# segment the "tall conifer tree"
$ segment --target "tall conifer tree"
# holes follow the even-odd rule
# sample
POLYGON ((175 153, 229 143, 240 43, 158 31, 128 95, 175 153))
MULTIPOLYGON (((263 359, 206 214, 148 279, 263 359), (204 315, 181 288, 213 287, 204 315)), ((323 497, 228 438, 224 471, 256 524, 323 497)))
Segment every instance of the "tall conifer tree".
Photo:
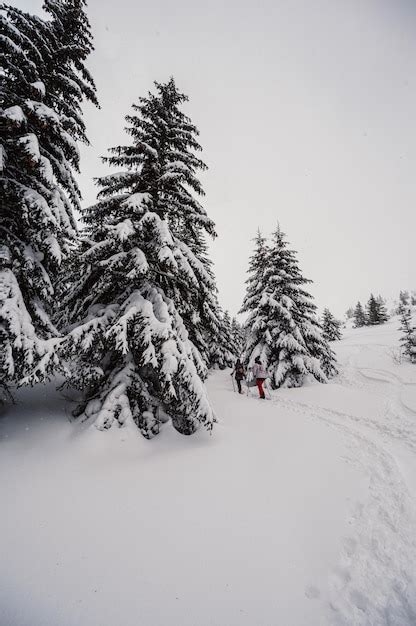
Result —
POLYGON ((51 320, 55 300, 54 287, 59 268, 77 234, 72 210, 79 208, 80 193, 73 174, 79 169, 78 140, 87 141, 80 108, 82 100, 86 98, 96 103, 94 82, 83 64, 92 48, 89 27, 82 2, 73 0, 49 1, 43 6, 52 18, 45 20, 4 4, 1 21, 3 81, 2 100, 2 200, 0 208, 0 239, 2 261, 0 271, 0 318, 1 336, 0 377, 5 385, 32 383, 45 379, 57 363, 55 339, 57 332, 51 320))
POLYGON ((206 365, 200 351, 206 348, 205 338, 216 322, 217 305, 214 281, 203 242, 204 232, 214 236, 214 226, 195 196, 203 193, 195 172, 206 167, 194 153, 201 149, 196 139, 197 129, 179 108, 188 98, 180 93, 172 79, 166 84, 156 83, 156 94, 150 93, 133 106, 134 114, 127 116, 127 131, 133 140, 129 145, 112 148, 106 162, 123 170, 98 179, 100 190, 98 203, 82 212, 87 227, 86 237, 79 255, 74 256, 68 277, 73 286, 63 303, 62 323, 67 324, 66 355, 76 358, 70 378, 71 383, 84 389, 84 399, 76 414, 91 419, 101 430, 132 419, 144 436, 149 438, 158 433, 163 416, 169 415, 175 428, 183 434, 192 434, 200 424, 211 430, 215 418, 202 381, 206 374, 206 365))
POLYGON ((273 388, 302 386, 306 376, 312 374, 319 382, 326 382, 327 378, 336 372, 334 355, 322 335, 322 330, 316 315, 316 307, 310 295, 303 287, 310 281, 302 277, 294 251, 289 250, 284 235, 278 227, 273 234, 271 246, 265 260, 265 268, 262 274, 262 285, 258 292, 259 297, 248 300, 251 313, 247 324, 249 328, 248 339, 246 346, 246 354, 249 366, 253 363, 257 355, 269 372, 273 388))

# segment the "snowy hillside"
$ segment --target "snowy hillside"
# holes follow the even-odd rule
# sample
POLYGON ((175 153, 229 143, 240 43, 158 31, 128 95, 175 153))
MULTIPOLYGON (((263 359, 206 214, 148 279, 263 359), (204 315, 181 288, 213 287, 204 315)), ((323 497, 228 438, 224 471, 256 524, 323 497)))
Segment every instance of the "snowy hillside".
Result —
POLYGON ((0 529, 0 626, 245 626, 416 625, 416 366, 395 362, 398 318, 378 327, 348 330, 344 339, 335 345, 340 363, 340 376, 327 385, 311 384, 301 389, 273 392, 273 401, 262 401, 233 393, 229 371, 212 373, 208 382, 210 397, 221 420, 211 436, 204 430, 189 439, 168 428, 149 443, 133 428, 125 427, 104 433, 68 423, 69 405, 51 386, 22 390, 18 405, 0 419, 0 474, 2 478, 0 529))

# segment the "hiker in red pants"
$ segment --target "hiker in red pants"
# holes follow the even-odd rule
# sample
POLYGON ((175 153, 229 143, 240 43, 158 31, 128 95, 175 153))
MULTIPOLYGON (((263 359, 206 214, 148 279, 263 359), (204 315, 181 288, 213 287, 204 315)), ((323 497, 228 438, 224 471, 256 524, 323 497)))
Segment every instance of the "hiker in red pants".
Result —
POLYGON ((265 399, 265 394, 263 388, 263 384, 266 377, 266 372, 260 361, 260 357, 256 357, 254 366, 253 367, 253 374, 256 380, 256 383, 259 391, 259 395, 261 399, 265 399))

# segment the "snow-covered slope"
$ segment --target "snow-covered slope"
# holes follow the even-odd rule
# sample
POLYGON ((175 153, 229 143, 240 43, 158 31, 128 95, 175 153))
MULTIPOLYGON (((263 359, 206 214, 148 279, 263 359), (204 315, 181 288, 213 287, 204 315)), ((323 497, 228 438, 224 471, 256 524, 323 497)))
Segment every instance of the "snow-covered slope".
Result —
POLYGON ((335 346, 342 367, 340 376, 328 385, 312 384, 301 389, 275 392, 271 402, 234 394, 229 372, 214 372, 208 382, 209 392, 221 420, 211 436, 202 431, 186 439, 170 428, 148 443, 129 427, 104 433, 70 424, 67 418, 68 404, 52 387, 21 391, 18 405, 0 419, 0 465, 2 513, 0 517, 0 626, 235 626, 416 625, 416 366, 396 363, 397 318, 380 327, 352 330, 335 346))

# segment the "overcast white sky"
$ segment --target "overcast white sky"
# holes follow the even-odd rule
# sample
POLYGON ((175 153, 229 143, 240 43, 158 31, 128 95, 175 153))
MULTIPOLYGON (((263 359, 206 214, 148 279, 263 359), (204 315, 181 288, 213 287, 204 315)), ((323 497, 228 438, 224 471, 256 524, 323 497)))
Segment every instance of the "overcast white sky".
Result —
MULTIPOLYGON (((416 3, 412 0, 174 0, 137 1, 133 0, 89 0, 89 15, 97 47, 88 64, 96 81, 102 110, 85 107, 88 133, 92 146, 82 150, 81 186, 86 205, 96 200, 92 177, 107 171, 98 159, 111 146, 125 141, 124 118, 132 103, 151 88, 154 80, 163 82, 173 75, 179 88, 191 97, 186 110, 200 130, 200 139, 209 169, 202 177, 206 192, 205 207, 217 224, 218 237, 211 247, 222 305, 234 315, 241 305, 252 238, 258 228, 269 234, 278 220, 298 254, 304 274, 315 281, 311 289, 320 307, 328 306, 339 316, 358 299, 367 300, 370 290, 393 298, 401 288, 416 288, 416 71, 416 3)), ((42 0, 18 0, 15 4, 26 11, 41 12, 42 0)))

